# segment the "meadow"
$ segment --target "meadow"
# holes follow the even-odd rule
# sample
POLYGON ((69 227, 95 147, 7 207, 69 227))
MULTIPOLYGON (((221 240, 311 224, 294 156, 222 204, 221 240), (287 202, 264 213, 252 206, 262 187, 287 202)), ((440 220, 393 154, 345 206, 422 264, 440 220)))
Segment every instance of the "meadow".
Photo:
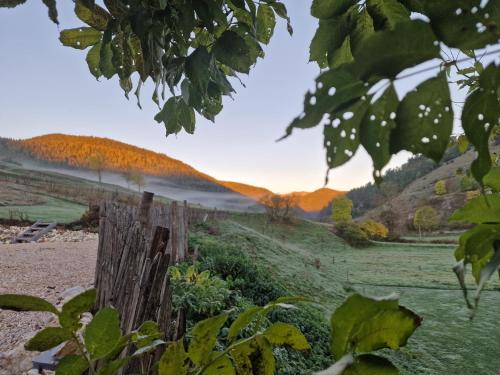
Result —
MULTIPOLYGON (((400 294, 402 304, 423 316, 423 325, 418 329, 405 348, 392 357, 398 365, 402 374, 451 374, 455 375, 496 374, 500 365, 500 354, 496 340, 500 335, 500 328, 496 322, 500 307, 497 302, 500 290, 500 280, 491 282, 481 298, 482 307, 473 321, 469 321, 469 315, 452 269, 454 245, 432 244, 377 244, 365 249, 353 249, 331 233, 329 227, 299 220, 293 225, 269 224, 263 215, 251 214, 234 214, 229 219, 216 224, 215 235, 208 235, 221 246, 231 246, 247 254, 277 282, 284 284, 290 292, 311 297, 318 301, 327 317, 339 305, 348 293, 354 290, 377 296, 396 292, 400 294)), ((468 285, 473 288, 473 279, 467 279, 468 285)))

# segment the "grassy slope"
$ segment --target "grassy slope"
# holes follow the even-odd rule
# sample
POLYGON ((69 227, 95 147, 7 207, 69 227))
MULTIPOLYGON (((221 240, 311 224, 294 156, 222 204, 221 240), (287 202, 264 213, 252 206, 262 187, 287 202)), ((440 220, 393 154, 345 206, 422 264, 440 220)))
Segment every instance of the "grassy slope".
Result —
MULTIPOLYGON (((471 323, 455 278, 451 271, 453 263, 453 246, 409 246, 379 245, 363 250, 352 249, 330 233, 327 227, 303 221, 294 226, 280 225, 268 225, 262 215, 241 214, 232 216, 230 220, 220 223, 219 241, 237 244, 275 277, 284 282, 294 293, 317 297, 325 306, 326 313, 333 311, 346 295, 343 285, 348 280, 357 289, 369 294, 383 295, 395 291, 401 294, 402 303, 424 317, 424 322, 404 350, 395 357, 404 374, 459 374, 468 375, 495 374, 500 365, 500 351, 497 340, 500 335, 500 328, 496 320, 500 313, 499 296, 500 281, 492 282, 482 297, 482 306, 475 321, 471 323), (321 265, 319 270, 314 267, 315 258, 319 260, 321 265)), ((472 279, 467 280, 472 287, 472 279)))

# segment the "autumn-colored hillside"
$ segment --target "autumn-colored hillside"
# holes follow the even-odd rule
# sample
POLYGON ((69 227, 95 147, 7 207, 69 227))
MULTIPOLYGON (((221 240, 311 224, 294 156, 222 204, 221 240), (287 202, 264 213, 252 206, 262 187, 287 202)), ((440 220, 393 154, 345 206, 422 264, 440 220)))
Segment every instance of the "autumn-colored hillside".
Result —
POLYGON ((162 154, 106 138, 57 134, 50 134, 16 142, 22 149, 36 159, 81 168, 89 168, 91 156, 101 155, 105 162, 104 169, 119 172, 124 172, 132 170, 138 170, 148 175, 158 176, 191 177, 214 181, 213 178, 198 171, 185 163, 162 154))
POLYGON ((272 192, 265 188, 250 185, 236 182, 226 181, 219 181, 219 183, 229 189, 251 198, 258 201, 259 199, 268 194, 272 194, 272 192))
POLYGON ((298 204, 300 208, 307 212, 317 212, 321 210, 327 206, 335 197, 346 194, 344 192, 335 190, 327 188, 322 188, 312 192, 308 193, 306 192, 292 193, 298 195, 298 204))
MULTIPOLYGON (((264 196, 273 192, 265 188, 231 181, 220 181, 195 169, 179 160, 174 159, 166 155, 106 138, 57 134, 49 134, 28 139, 9 142, 24 153, 38 160, 61 165, 86 169, 91 167, 91 160, 97 156, 104 161, 104 170, 120 172, 140 171, 146 175, 173 178, 179 181, 197 181, 197 186, 204 185, 209 185, 221 191, 232 191, 257 201, 264 196)), ((317 212, 327 206, 334 197, 345 193, 326 188, 322 188, 313 192, 303 192, 289 193, 296 195, 299 207, 306 212, 317 212)))

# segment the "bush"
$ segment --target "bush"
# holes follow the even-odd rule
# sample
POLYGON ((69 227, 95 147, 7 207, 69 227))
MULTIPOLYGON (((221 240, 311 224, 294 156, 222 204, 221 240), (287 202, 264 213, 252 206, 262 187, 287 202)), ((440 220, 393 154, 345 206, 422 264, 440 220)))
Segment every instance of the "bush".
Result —
POLYGON ((353 223, 339 223, 334 226, 334 230, 335 234, 347 242, 350 246, 358 248, 366 247, 371 244, 366 234, 357 224, 353 223))
POLYGON ((447 192, 446 182, 443 180, 438 180, 435 184, 434 188, 436 196, 437 195, 445 195, 447 192))
POLYGON ((379 240, 382 239, 387 238, 389 231, 385 225, 379 222, 372 220, 366 220, 359 225, 360 229, 369 237, 367 238, 379 240))

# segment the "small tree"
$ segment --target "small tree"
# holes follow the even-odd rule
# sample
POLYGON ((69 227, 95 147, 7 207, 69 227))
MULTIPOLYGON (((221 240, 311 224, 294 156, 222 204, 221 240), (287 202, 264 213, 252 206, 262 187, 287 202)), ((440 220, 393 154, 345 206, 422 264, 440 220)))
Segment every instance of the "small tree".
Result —
POLYGON ((340 196, 332 199, 332 221, 335 223, 348 222, 352 221, 352 211, 353 203, 350 199, 345 196, 340 196))
POLYGON ((105 157, 102 153, 98 152, 96 152, 89 157, 88 161, 88 165, 91 170, 97 174, 99 183, 102 183, 102 173, 106 165, 106 161, 105 157))
POLYGON ((267 215, 270 221, 286 222, 290 222, 293 217, 294 211, 297 206, 298 202, 296 195, 289 195, 269 194, 262 197, 258 202, 265 207, 267 215))
POLYGON ((400 221, 400 217, 394 210, 390 209, 386 209, 379 214, 378 219, 386 228, 388 228, 389 232, 392 236, 396 236, 399 234, 397 230, 398 226, 398 224, 400 221))
POLYGON ((433 207, 429 206, 422 206, 416 210, 413 221, 415 227, 418 228, 420 238, 422 234, 422 230, 426 231, 434 229, 439 223, 440 218, 438 213, 433 207))
POLYGON ((446 182, 443 180, 438 180, 435 184, 434 188, 436 196, 437 195, 444 195, 447 193, 446 182))
POLYGON ((388 237, 389 231, 385 225, 379 222, 372 220, 367 220, 359 224, 360 229, 371 239, 383 239, 388 237))
POLYGON ((126 170, 126 171, 122 173, 122 177, 123 177, 127 184, 127 187, 130 191, 130 186, 132 182, 132 174, 133 174, 131 170, 129 169, 126 170))
POLYGON ((144 175, 141 171, 135 170, 130 173, 130 182, 137 186, 139 192, 141 192, 141 190, 145 185, 145 179, 144 175))

